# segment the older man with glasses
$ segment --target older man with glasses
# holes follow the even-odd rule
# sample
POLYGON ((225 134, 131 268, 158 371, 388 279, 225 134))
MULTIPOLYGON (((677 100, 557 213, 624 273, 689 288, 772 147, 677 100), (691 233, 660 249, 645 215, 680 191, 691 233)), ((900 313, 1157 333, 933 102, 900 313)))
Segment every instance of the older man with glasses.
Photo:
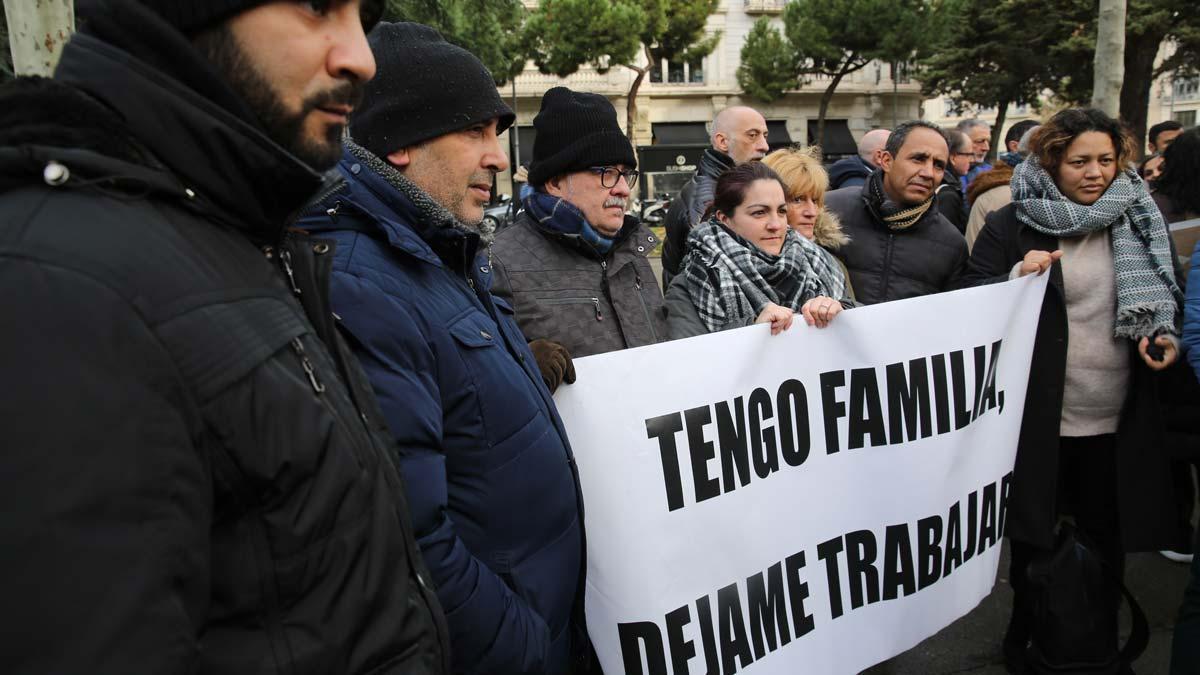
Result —
POLYGON ((574 380, 569 359, 654 343, 667 338, 663 297, 647 258, 659 239, 625 211, 638 175, 633 147, 618 125, 615 110, 605 97, 556 86, 545 93, 534 125, 537 132, 528 182, 535 190, 524 199, 524 215, 498 235, 492 250, 495 279, 493 293, 512 302, 518 323, 540 363, 552 366, 542 372, 553 389, 560 377, 574 380))

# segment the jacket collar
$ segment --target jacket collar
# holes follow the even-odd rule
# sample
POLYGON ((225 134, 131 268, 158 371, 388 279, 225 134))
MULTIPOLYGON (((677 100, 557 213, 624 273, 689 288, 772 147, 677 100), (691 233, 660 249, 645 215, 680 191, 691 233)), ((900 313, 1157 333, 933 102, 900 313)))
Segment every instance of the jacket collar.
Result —
MULTIPOLYGON (((55 79, 85 91, 120 116, 126 129, 151 156, 174 174, 197 199, 226 214, 224 219, 242 229, 255 241, 277 242, 286 223, 325 185, 323 176, 273 142, 253 124, 243 119, 240 105, 230 104, 234 111, 227 110, 197 91, 217 91, 222 84, 197 73, 211 73, 201 56, 175 30, 135 9, 123 18, 131 31, 162 29, 171 33, 166 39, 178 42, 175 60, 183 64, 169 69, 150 65, 120 47, 83 32, 76 34, 66 46, 55 79), (173 73, 185 73, 196 85, 175 78, 173 73)), ((228 93, 216 100, 240 100, 228 93)), ((139 5, 119 1, 118 5, 139 5)))
POLYGON ((713 148, 706 148, 701 157, 698 174, 714 179, 714 180, 727 170, 735 166, 734 160, 728 155, 713 148))
MULTIPOLYGON (((372 167, 358 158, 347 147, 338 168, 347 181, 344 188, 325 202, 336 202, 330 207, 336 209, 338 198, 345 198, 354 203, 386 237, 390 245, 430 264, 449 267, 458 272, 468 271, 479 250, 480 238, 478 234, 467 232, 443 220, 452 217, 446 212, 431 215, 428 208, 422 209, 410 195, 400 191, 372 167)), ((420 191, 414 184, 411 189, 420 191)))

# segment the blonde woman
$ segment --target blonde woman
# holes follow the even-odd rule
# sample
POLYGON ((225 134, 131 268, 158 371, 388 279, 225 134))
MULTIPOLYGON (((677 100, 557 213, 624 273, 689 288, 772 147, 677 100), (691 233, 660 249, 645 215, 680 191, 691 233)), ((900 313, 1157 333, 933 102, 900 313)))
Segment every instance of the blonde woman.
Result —
POLYGON ((831 252, 849 242, 849 238, 843 231, 836 215, 825 209, 824 197, 829 185, 829 177, 820 160, 820 149, 814 145, 806 149, 795 147, 780 149, 771 153, 762 161, 779 175, 786 187, 787 209, 787 219, 789 227, 805 238, 817 244, 830 265, 840 276, 845 288, 845 297, 853 301, 854 293, 844 266, 831 252))

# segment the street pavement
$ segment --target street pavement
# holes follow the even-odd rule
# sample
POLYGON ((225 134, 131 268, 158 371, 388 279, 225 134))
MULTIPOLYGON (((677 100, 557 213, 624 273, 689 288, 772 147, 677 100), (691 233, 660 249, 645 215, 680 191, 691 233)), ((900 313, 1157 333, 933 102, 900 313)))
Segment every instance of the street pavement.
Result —
MULTIPOLYGON (((1002 675, 1006 673, 1001 654, 1001 643, 1008 619, 1011 595, 1007 582, 1008 566, 1008 547, 1006 539, 995 589, 973 611, 907 652, 865 671, 862 675, 944 675, 968 673, 974 675, 1002 675)), ((1168 675, 1173 625, 1190 569, 1188 565, 1172 562, 1156 553, 1141 553, 1127 556, 1126 583, 1146 612, 1151 631, 1149 647, 1133 667, 1137 675, 1168 675)), ((1122 640, 1127 634, 1129 623, 1128 610, 1124 608, 1122 620, 1122 640)))

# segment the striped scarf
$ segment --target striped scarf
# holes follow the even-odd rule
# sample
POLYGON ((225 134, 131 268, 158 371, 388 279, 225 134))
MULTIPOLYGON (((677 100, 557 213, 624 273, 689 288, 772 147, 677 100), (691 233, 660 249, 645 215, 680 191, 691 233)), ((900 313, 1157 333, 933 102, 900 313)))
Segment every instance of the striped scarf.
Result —
POLYGON ((1035 157, 1031 156, 1015 168, 1011 183, 1017 218, 1032 229, 1059 238, 1080 236, 1110 228, 1117 293, 1115 336, 1136 339, 1166 332, 1176 333, 1182 294, 1175 280, 1167 228, 1142 179, 1131 168, 1120 171, 1099 200, 1088 206, 1076 203, 1063 195, 1049 173, 1039 165, 1035 157))
POLYGON ((844 281, 816 245, 789 229, 785 236, 783 248, 778 256, 770 255, 730 230, 714 218, 692 229, 687 242, 687 253, 681 272, 699 316, 710 332, 743 326, 754 320, 769 302, 798 311, 803 304, 813 297, 824 296, 840 299, 845 295, 844 281))
POLYGON ((915 224, 923 218, 931 207, 934 201, 934 193, 927 199, 919 204, 909 207, 903 207, 891 201, 884 192, 882 180, 885 173, 881 170, 876 170, 868 178, 864 188, 864 194, 868 207, 885 225, 888 229, 893 231, 905 229, 915 224))

